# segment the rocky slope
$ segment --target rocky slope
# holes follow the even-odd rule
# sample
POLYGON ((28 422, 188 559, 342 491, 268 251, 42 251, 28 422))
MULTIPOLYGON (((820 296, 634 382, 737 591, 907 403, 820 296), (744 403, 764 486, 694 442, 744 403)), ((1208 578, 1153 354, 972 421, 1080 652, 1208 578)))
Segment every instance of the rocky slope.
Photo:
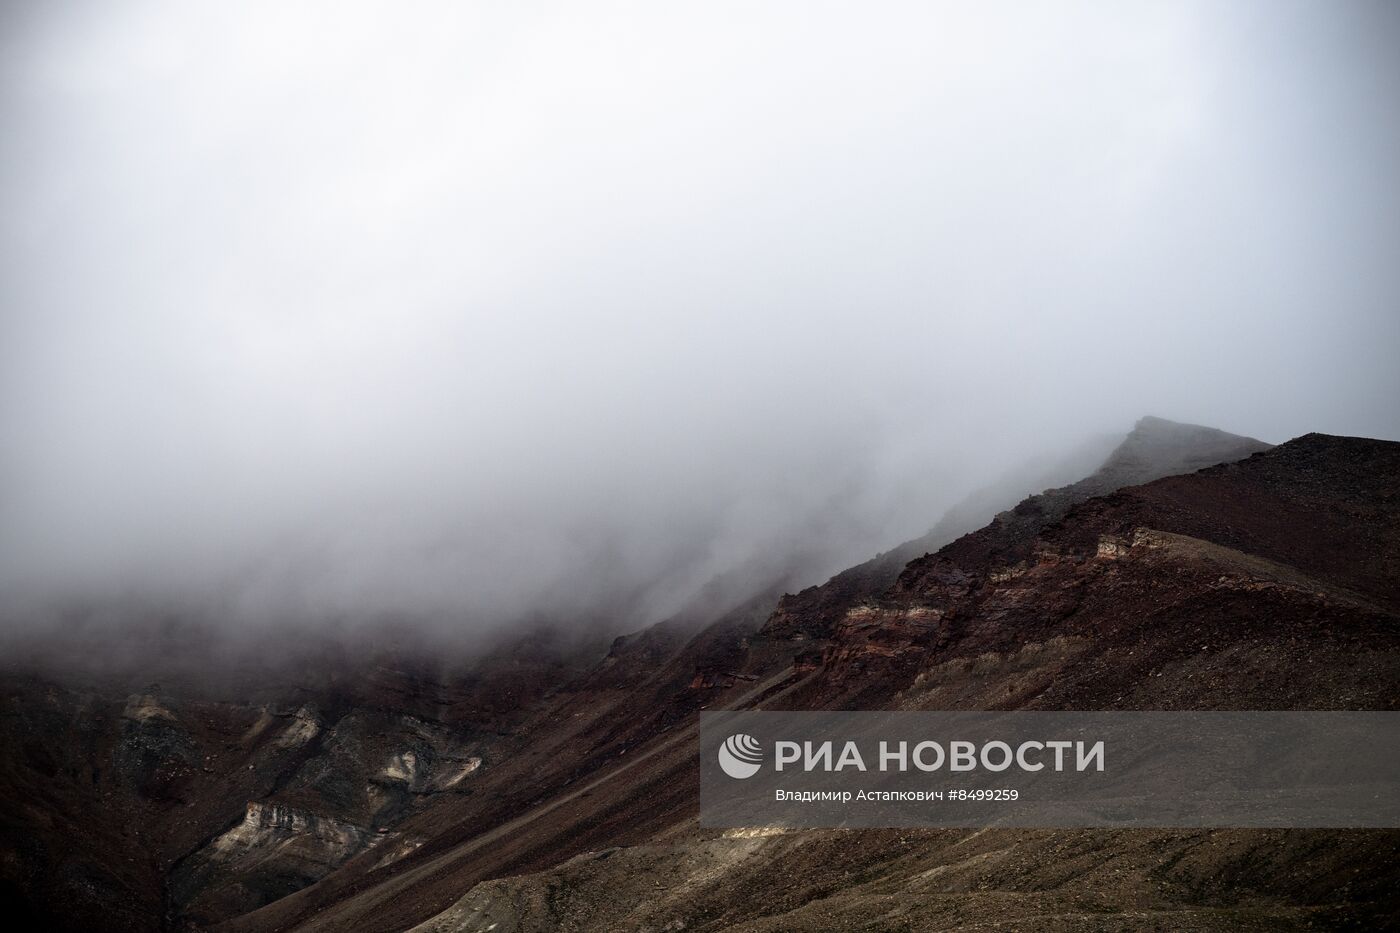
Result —
POLYGON ((1197 425, 1182 424, 1151 416, 1142 418, 1088 477, 1023 498, 1011 508, 983 515, 996 496, 984 494, 950 511, 929 533, 836 575, 828 582, 784 598, 765 632, 775 638, 827 639, 848 609, 889 589, 910 561, 935 551, 964 534, 980 529, 975 539, 991 550, 1030 540, 1038 530, 1063 517, 1073 505, 1116 489, 1243 458, 1270 448, 1264 442, 1197 425))
POLYGON ((258 908, 307 885, 359 854, 383 864, 414 849, 422 838, 392 828, 436 797, 467 793, 477 772, 546 691, 582 672, 540 638, 509 645, 469 666, 381 653, 358 663, 333 653, 312 652, 234 676, 137 686, 127 682, 131 672, 66 678, 44 673, 11 673, 3 679, 0 736, 0 891, 13 908, 33 916, 36 929, 145 930, 199 927, 258 908))
POLYGON ((1400 905, 1400 837, 1390 832, 1256 831, 893 831, 786 833, 700 830, 696 821, 695 714, 704 707, 1036 709, 1395 708, 1400 677, 1400 444, 1312 435, 1278 446, 1146 418, 1095 474, 1030 498, 957 541, 945 530, 792 598, 769 591, 616 640, 597 662, 586 648, 540 658, 540 638, 508 647, 476 667, 455 670, 402 658, 287 689, 262 687, 257 702, 200 698, 168 686, 114 696, 33 677, 9 677, 0 729, 10 753, 1 765, 0 874, 13 907, 57 928, 274 930, 831 929, 1011 929, 1292 929, 1382 925, 1400 905))
MULTIPOLYGON (((1088 500, 1020 537, 997 524, 911 563, 888 591, 842 618, 814 670, 779 672, 705 698, 713 703, 797 708, 884 705, 913 708, 1395 708, 1400 659, 1393 555, 1400 552, 1400 444, 1310 436, 1234 463, 1088 500)), ((424 930, 667 929, 876 929, 981 928, 1070 930, 1376 928, 1400 909, 1400 838, 1393 832, 1249 831, 953 831, 752 833, 702 831, 696 826, 693 736, 680 724, 605 764, 581 791, 563 789, 501 817, 499 825, 413 856, 383 875, 318 885, 241 920, 230 929, 399 929, 418 921, 424 930)))

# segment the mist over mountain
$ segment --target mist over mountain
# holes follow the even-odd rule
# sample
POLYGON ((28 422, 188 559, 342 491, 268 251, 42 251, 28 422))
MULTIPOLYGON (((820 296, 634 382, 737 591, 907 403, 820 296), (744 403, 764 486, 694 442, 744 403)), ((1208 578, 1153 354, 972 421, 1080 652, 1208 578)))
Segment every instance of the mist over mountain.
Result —
POLYGON ((610 620, 634 628, 679 611, 712 579, 739 572, 809 584, 919 534, 975 489, 1151 412, 1277 442, 1308 431, 1400 437, 1399 314, 1395 11, 1393 6, 1243 3, 1013 8, 993 4, 765 5, 384 8, 371 4, 139 7, 7 6, 0 35, 0 612, 13 623, 65 611, 201 614, 227 625, 404 621, 464 631, 527 620, 610 620))
MULTIPOLYGON (((184 2, 0 4, 0 912, 15 929, 131 933, 1048 930, 1077 933, 1395 928, 1400 917, 1400 831, 1376 819, 1303 820, 1318 745, 1221 759, 1221 787, 1246 763, 1270 774, 1253 823, 1141 828, 1120 771, 1053 829, 1014 829, 1015 771, 992 799, 933 772, 914 806, 945 829, 807 829, 702 820, 701 772, 759 740, 736 732, 714 748, 699 730, 705 712, 1307 711, 1395 722, 1400 686, 1400 4, 1367 0, 1176 0, 495 3, 184 2)), ((1355 800, 1394 798, 1378 770, 1355 800)))
POLYGON ((876 929, 954 926, 994 905, 1006 929, 1055 917, 1063 930, 1374 927, 1395 914, 1400 843, 1394 830, 795 831, 778 826, 718 832, 696 824, 695 718, 702 709, 1393 709, 1400 652, 1395 566, 1400 443, 1312 434, 1275 446, 1217 430, 1143 417, 1087 476, 1018 500, 1017 485, 980 491, 924 535, 795 594, 738 574, 716 579, 679 614, 601 644, 571 627, 540 629, 467 652, 423 651, 419 634, 359 642, 328 637, 289 647, 284 629, 269 633, 270 652, 222 655, 182 617, 127 635, 147 656, 142 664, 84 666, 96 641, 80 630, 46 668, 5 654, 0 745, 0 905, 35 928, 133 930, 500 930, 701 928, 830 930, 833 921, 876 929), (979 529, 959 535, 963 522, 991 515, 979 529))

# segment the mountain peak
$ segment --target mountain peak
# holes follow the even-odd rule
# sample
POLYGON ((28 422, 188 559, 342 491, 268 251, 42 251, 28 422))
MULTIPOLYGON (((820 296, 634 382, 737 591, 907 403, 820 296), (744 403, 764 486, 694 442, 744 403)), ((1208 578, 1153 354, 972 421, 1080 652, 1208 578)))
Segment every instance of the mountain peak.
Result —
POLYGON ((1142 483, 1167 475, 1192 472, 1222 462, 1241 459, 1269 449, 1272 445, 1254 438, 1234 434, 1207 426, 1177 422, 1148 414, 1141 418, 1095 474, 1097 478, 1111 483, 1111 488, 1142 483))

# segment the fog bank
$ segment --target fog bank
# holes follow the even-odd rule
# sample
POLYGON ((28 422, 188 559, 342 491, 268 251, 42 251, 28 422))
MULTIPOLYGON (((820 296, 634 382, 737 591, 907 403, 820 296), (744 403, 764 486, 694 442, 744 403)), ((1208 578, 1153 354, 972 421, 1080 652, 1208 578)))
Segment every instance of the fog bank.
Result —
POLYGON ((1400 438, 1400 181, 1400 10, 1388 3, 1240 2, 1163 4, 239 4, 7 5, 0 20, 0 606, 162 599, 234 620, 404 617, 469 628, 529 618, 614 620, 621 629, 671 614, 717 573, 812 581, 922 532, 971 489, 1154 414, 1277 441, 1310 431, 1400 438))

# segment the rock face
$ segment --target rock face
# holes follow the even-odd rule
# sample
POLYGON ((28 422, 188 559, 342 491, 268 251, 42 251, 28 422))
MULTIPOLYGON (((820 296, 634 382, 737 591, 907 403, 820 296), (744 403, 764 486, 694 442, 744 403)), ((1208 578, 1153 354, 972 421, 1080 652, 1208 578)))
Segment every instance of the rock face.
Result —
POLYGON ((210 858, 219 861, 235 861, 256 850, 276 847, 292 841, 309 843, 314 849, 313 857, 320 857, 329 863, 338 863, 356 852, 369 839, 364 831, 352 825, 288 807, 250 802, 243 822, 216 838, 210 845, 210 858))
POLYGON ((0 758, 0 876, 16 909, 27 911, 36 929, 143 930, 197 928, 256 909, 311 884, 358 855, 385 865, 415 849, 422 840, 391 828, 441 795, 468 793, 490 757, 493 738, 477 725, 417 713, 426 707, 442 710, 464 701, 476 723, 497 723, 497 715, 471 704, 474 681, 450 689, 414 674, 369 673, 359 683, 370 685, 359 696, 320 686, 320 702, 252 703, 174 696, 156 685, 131 695, 97 686, 70 688, 25 676, 5 680, 3 741, 22 753, 0 758), (430 704, 421 702, 428 689, 438 694, 430 704))
POLYGON ((185 915, 200 916, 234 915, 252 910, 312 883, 380 839, 359 826, 284 805, 248 802, 244 820, 179 865, 171 882, 172 899, 185 915))
POLYGON ((104 693, 18 677, 5 681, 3 787, 0 879, 36 928, 386 931, 958 929, 995 922, 1011 929, 1105 930, 1383 928, 1400 912, 1400 833, 1385 831, 906 831, 723 833, 698 827, 694 716, 702 707, 980 709, 1396 709, 1400 696, 1400 444, 1311 435, 1277 446, 1146 418, 1094 475, 1004 509, 978 531, 873 562, 774 606, 773 592, 715 610, 708 623, 672 621, 615 641, 586 665, 529 664, 540 644, 498 651, 485 666, 457 673, 401 660, 252 702, 194 699, 167 687, 104 693))
MULTIPOLYGON (((416 849, 421 840, 389 829, 437 794, 461 790, 482 765, 482 758, 465 754, 476 744, 460 742, 448 731, 415 718, 356 713, 342 718, 329 732, 319 754, 308 759, 268 801, 249 801, 242 821, 184 859, 172 872, 168 898, 184 919, 197 924, 244 914, 314 883, 352 858, 382 847, 391 851, 372 855, 374 867, 381 867, 416 849), (271 801, 304 801, 311 809, 271 801)), ((310 719, 302 710, 287 729, 298 730, 310 719)), ((275 743, 282 745, 283 731, 275 743)))

